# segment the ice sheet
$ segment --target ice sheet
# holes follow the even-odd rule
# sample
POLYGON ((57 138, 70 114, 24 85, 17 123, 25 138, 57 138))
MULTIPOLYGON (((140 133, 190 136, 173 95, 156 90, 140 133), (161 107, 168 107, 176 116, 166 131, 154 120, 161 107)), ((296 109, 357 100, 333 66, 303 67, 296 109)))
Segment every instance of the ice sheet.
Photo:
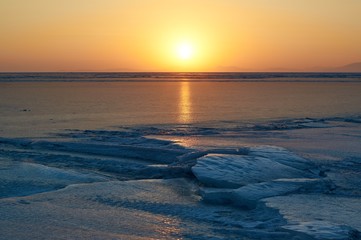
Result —
POLYGON ((15 196, 23 196, 41 192, 49 191, 65 187, 71 184, 104 181, 108 180, 105 177, 94 174, 86 174, 74 171, 55 168, 33 163, 17 162, 10 161, 6 159, 2 159, 0 165, 0 198, 12 197, 15 196))
POLYGON ((361 220, 360 216, 361 212, 361 199, 358 197, 347 197, 334 195, 306 194, 297 194, 293 195, 275 197, 264 200, 267 206, 278 209, 283 216, 287 219, 288 223, 284 228, 302 232, 309 234, 319 239, 344 239, 349 235, 354 235, 355 238, 349 238, 352 239, 359 239, 361 235, 351 229, 355 229, 361 231, 361 220))
POLYGON ((71 130, 44 138, 0 138, 0 177, 2 198, 0 202, 0 226, 3 231, 0 239, 70 239, 171 239, 175 238, 196 239, 343 239, 359 239, 360 173, 360 127, 358 118, 334 118, 330 119, 293 119, 251 124, 243 124, 235 122, 186 125, 168 125, 125 127, 114 130, 71 130))
POLYGON ((101 239, 227 239, 232 238, 237 239, 242 237, 251 238, 263 238, 267 236, 272 236, 276 239, 288 239, 296 234, 279 228, 276 223, 280 221, 279 216, 267 211, 256 213, 238 211, 230 206, 214 206, 206 205, 199 201, 199 196, 197 192, 197 185, 184 179, 167 180, 112 181, 97 183, 72 185, 62 190, 18 198, 9 198, 0 200, 0 225, 2 229, 1 239, 101 239), (268 229, 256 228, 261 225, 268 229))

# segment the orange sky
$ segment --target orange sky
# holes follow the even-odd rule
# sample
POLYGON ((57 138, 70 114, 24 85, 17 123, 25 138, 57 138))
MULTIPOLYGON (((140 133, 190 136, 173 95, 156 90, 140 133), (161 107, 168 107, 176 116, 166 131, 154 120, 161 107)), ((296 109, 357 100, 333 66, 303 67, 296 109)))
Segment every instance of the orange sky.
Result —
POLYGON ((315 70, 331 66, 338 66, 361 61, 361 0, 304 0, 300 1, 280 0, 180 0, 64 0, 60 1, 50 0, 1 0, 0 5, 0 71, 242 71, 315 70), (179 56, 178 49, 181 44, 191 45, 192 55, 185 59, 179 56))

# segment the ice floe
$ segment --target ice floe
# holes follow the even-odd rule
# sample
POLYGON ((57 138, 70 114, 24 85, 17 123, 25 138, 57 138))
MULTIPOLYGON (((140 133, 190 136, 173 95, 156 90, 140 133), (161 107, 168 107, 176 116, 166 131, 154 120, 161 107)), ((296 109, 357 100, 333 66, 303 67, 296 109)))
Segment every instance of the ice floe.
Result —
POLYGON ((208 154, 198 158, 196 164, 192 167, 192 171, 202 185, 201 194, 204 201, 212 203, 224 204, 229 203, 237 206, 249 208, 255 208, 260 200, 265 198, 303 192, 312 193, 326 193, 332 191, 335 187, 331 181, 320 177, 318 170, 315 165, 308 160, 300 157, 280 147, 268 146, 254 146, 248 148, 248 151, 240 151, 241 155, 233 154, 208 154))
POLYGON ((305 178, 314 176, 311 173, 282 164, 272 159, 258 156, 247 155, 245 156, 241 155, 219 154, 209 154, 198 159, 196 165, 192 167, 192 170, 197 179, 205 185, 210 187, 229 188, 237 188, 248 184, 264 182, 282 178, 305 178))
POLYGON ((310 170, 316 167, 314 163, 291 152, 284 148, 275 146, 254 146, 249 148, 249 152, 248 155, 253 156, 258 156, 267 158, 277 162, 284 165, 301 170, 310 170))

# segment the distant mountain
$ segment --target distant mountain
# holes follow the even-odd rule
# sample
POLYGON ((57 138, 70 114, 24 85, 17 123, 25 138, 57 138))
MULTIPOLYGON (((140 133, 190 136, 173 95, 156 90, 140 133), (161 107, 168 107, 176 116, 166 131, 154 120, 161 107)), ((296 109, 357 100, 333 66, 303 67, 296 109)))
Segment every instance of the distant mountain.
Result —
POLYGON ((339 72, 361 72, 361 62, 356 62, 358 63, 354 63, 348 64, 344 66, 333 68, 332 71, 339 72))

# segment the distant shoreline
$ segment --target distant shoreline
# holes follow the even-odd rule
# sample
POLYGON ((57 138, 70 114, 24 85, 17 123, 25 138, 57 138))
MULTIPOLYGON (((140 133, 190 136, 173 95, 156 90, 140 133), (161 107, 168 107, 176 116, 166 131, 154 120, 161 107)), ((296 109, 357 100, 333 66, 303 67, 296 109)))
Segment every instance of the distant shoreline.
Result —
POLYGON ((361 73, 325 72, 267 72, 20 72, 14 72, 4 73, 0 73, 0 82, 361 82, 361 73))

